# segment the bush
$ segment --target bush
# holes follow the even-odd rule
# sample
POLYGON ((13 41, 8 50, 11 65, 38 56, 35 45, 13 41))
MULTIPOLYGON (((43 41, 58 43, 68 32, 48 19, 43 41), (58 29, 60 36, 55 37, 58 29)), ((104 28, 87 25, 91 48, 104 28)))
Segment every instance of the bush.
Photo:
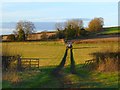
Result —
POLYGON ((16 35, 12 34, 8 36, 7 35, 7 40, 10 41, 15 41, 15 36, 16 35))
POLYGON ((61 39, 65 38, 65 35, 64 30, 58 30, 57 35, 58 38, 61 39))
POLYGON ((120 52, 118 51, 114 52, 110 51, 107 51, 103 52, 99 52, 91 54, 95 57, 95 58, 97 65, 97 70, 102 71, 117 71, 118 69, 118 65, 119 65, 118 61, 120 56, 120 52))
POLYGON ((17 60, 17 56, 2 56, 2 67, 3 71, 6 71, 12 69, 14 68, 11 66, 14 61, 17 60))
POLYGON ((21 28, 18 32, 17 40, 20 41, 25 41, 25 33, 21 28))
POLYGON ((58 32, 58 35, 59 39, 63 39, 64 38, 68 40, 71 39, 77 38, 81 35, 80 31, 81 33, 81 28, 83 28, 83 21, 78 19, 71 19, 73 20, 68 20, 63 26, 59 24, 58 24, 57 28, 58 32))
POLYGON ((101 72, 105 71, 103 72, 114 71, 118 71, 118 60, 115 60, 110 58, 106 58, 106 62, 105 63, 101 63, 99 64, 97 70, 99 71, 103 71, 101 72))
MULTIPOLYGON (((10 82, 6 85, 9 85, 10 83, 15 84, 19 83, 21 80, 19 74, 15 71, 6 71, 8 72, 3 72, 2 75, 2 79, 4 84, 5 82, 6 81, 10 82)), ((4 85, 2 86, 6 87, 4 85)), ((8 87, 9 86, 7 86, 7 87, 8 87)))
POLYGON ((48 39, 57 39, 57 35, 55 34, 54 34, 50 36, 49 35, 48 39))
POLYGON ((90 32, 86 30, 83 28, 80 30, 80 36, 87 37, 90 35, 90 32))
POLYGON ((13 47, 15 48, 11 50, 15 50, 11 52, 10 53, 11 49, 12 48, 9 48, 8 44, 4 44, 2 47, 2 56, 1 54, 2 60, 2 67, 3 71, 9 70, 16 69, 16 61, 18 58, 19 55, 20 57, 20 51, 19 53, 15 47, 13 47))

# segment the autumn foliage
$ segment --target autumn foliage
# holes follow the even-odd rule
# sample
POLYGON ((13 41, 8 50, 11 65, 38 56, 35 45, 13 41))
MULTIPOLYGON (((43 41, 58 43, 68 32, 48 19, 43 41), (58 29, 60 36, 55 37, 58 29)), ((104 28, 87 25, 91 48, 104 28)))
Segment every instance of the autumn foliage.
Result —
POLYGON ((103 18, 93 18, 95 19, 91 20, 88 26, 88 31, 92 31, 90 32, 94 31, 94 32, 102 30, 104 23, 103 18))

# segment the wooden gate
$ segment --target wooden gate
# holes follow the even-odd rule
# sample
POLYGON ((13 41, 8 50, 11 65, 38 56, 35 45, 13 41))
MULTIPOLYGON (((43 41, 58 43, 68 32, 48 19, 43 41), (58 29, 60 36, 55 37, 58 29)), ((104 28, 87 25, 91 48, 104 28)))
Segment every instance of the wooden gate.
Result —
POLYGON ((37 58, 21 58, 21 66, 24 68, 28 68, 35 67, 39 68, 39 60, 41 59, 37 58))

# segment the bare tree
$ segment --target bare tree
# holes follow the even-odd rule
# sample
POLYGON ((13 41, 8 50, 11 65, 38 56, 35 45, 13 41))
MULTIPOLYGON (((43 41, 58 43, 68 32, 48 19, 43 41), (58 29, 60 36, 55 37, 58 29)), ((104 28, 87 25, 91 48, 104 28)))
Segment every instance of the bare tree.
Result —
POLYGON ((70 36, 70 37, 74 36, 72 37, 79 37, 81 33, 81 29, 83 28, 83 21, 79 19, 71 19, 73 20, 69 20, 65 23, 67 24, 65 25, 67 33, 71 32, 69 33, 71 33, 70 36))
POLYGON ((57 22, 56 27, 58 31, 58 35, 61 39, 61 37, 64 38, 65 36, 66 39, 79 37, 81 33, 81 28, 83 28, 83 21, 79 19, 71 19, 73 20, 68 20, 68 21, 63 24, 65 25, 60 24, 62 23, 58 23, 57 22))
POLYGON ((79 28, 81 28, 79 29, 83 28, 83 21, 79 19, 71 19, 73 20, 69 20, 67 21, 65 27, 66 25, 66 28, 70 26, 71 24, 72 28, 79 28))
POLYGON ((63 30, 65 27, 64 21, 63 23, 56 23, 55 26, 58 31, 61 30, 63 30))
POLYGON ((23 30, 25 34, 26 39, 29 33, 30 34, 34 32, 35 32, 35 27, 33 23, 29 21, 19 21, 16 26, 16 31, 12 31, 16 34, 18 34, 19 30, 23 30))

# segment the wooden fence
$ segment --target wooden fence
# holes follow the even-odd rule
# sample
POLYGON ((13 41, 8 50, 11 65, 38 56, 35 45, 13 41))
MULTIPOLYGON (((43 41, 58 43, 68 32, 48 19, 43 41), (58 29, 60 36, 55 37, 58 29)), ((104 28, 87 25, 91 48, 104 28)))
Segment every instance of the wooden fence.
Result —
POLYGON ((97 61, 93 59, 91 60, 89 60, 85 61, 84 66, 83 64, 82 68, 87 68, 85 67, 90 68, 90 65, 96 62, 97 61))
POLYGON ((19 57, 17 61, 17 69, 20 70, 23 68, 33 68, 34 67, 39 68, 39 64, 40 64, 39 60, 41 59, 37 58, 23 58, 19 57))
POLYGON ((39 58, 21 58, 21 64, 24 68, 26 66, 30 68, 32 67, 36 67, 39 68, 39 58))

